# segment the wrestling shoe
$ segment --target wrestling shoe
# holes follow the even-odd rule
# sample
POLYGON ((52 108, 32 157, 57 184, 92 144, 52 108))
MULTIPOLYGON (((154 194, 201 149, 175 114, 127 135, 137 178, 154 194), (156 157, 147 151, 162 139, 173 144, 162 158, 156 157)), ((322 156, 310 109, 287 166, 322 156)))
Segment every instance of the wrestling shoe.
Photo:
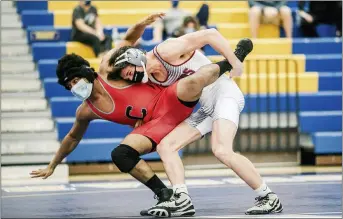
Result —
MULTIPOLYGON (((251 40, 247 38, 242 38, 238 43, 234 52, 234 53, 238 59, 242 62, 243 62, 246 57, 253 49, 253 44, 251 40)), ((228 71, 231 71, 232 69, 231 63, 228 67, 228 71)))
MULTIPOLYGON (((166 189, 162 189, 159 193, 160 194, 155 195, 154 198, 158 200, 157 204, 154 206, 152 207, 154 207, 161 203, 162 202, 168 201, 169 200, 173 198, 173 191, 172 189, 164 188, 166 189)), ((150 209, 145 209, 140 212, 141 217, 142 216, 151 216, 148 214, 148 210, 150 209)))
POLYGON ((245 214, 250 215, 267 214, 274 213, 278 213, 282 212, 283 208, 281 203, 279 199, 275 193, 271 192, 272 193, 268 193, 266 196, 262 197, 258 197, 254 200, 256 200, 255 206, 247 210, 245 214))
POLYGON ((242 38, 238 43, 234 52, 234 53, 238 59, 242 62, 243 62, 246 57, 253 49, 253 44, 251 40, 247 38, 242 38))
POLYGON ((189 195, 183 192, 179 193, 175 193, 173 197, 169 200, 164 202, 162 202, 153 207, 148 210, 148 214, 151 216, 160 217, 181 217, 193 216, 195 213, 195 209, 192 203, 191 199, 189 195))

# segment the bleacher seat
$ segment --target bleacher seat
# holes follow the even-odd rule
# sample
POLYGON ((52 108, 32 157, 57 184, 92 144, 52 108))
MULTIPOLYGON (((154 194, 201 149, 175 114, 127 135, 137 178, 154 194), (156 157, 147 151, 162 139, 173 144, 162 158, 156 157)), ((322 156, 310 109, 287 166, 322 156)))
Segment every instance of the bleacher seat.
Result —
POLYGON ((24 118, 26 119, 20 118, 4 118, 6 119, 2 119, 1 127, 1 131, 2 133, 9 132, 18 132, 16 133, 25 132, 37 132, 41 131, 42 132, 53 131, 54 127, 53 121, 49 118, 41 118, 38 120, 35 118, 24 118))
MULTIPOLYGON (((72 15, 72 10, 70 9, 68 10, 57 10, 53 12, 46 11, 32 10, 26 10, 22 12, 22 21, 25 28, 29 26, 33 26, 48 25, 53 26, 66 27, 71 25, 72 15)), ((98 11, 101 22, 105 25, 130 25, 134 24, 138 21, 147 16, 153 12, 160 12, 162 9, 155 9, 142 9, 138 10, 126 9, 99 9, 98 11)), ((248 9, 242 8, 234 9, 236 8, 221 8, 223 9, 211 8, 210 11, 211 15, 209 19, 209 24, 224 23, 248 23, 248 9)), ((189 12, 195 14, 199 8, 189 9, 189 12)), ((165 11, 165 9, 161 11, 165 11)))
POLYGON ((300 122, 300 131, 303 133, 325 132, 338 131, 342 131, 342 111, 313 111, 309 112, 300 112, 299 116, 300 122))
MULTIPOLYGON (((163 9, 170 8, 171 4, 167 1, 148 1, 143 4, 137 4, 133 1, 95 1, 91 3, 99 8, 114 9, 122 8, 120 9, 130 9, 137 8, 141 9, 148 8, 163 9)), ((20 13, 24 10, 47 10, 51 11, 62 10, 69 10, 74 7, 79 3, 75 1, 38 1, 40 2, 34 1, 20 1, 17 5, 17 12, 20 13)), ((241 1, 208 1, 207 4, 212 8, 247 8, 248 6, 247 2, 241 1)), ((194 1, 181 1, 179 5, 182 8, 199 8, 202 2, 194 1)))
MULTIPOLYGON (((29 44, 35 43, 38 42, 66 42, 71 41, 71 27, 64 27, 44 26, 29 26, 27 29, 27 37, 29 44)), ((104 27, 104 33, 110 36, 112 36, 112 34, 113 28, 116 28, 119 34, 123 34, 127 31, 129 27, 127 26, 122 27, 118 26, 115 27, 104 27)), ((153 28, 151 27, 147 27, 144 32, 142 38, 147 41, 152 39, 153 37, 153 28)))
POLYGON ((312 140, 314 144, 314 152, 317 154, 341 154, 342 152, 342 132, 317 132, 312 135, 312 140))
POLYGON ((293 39, 292 42, 292 48, 293 54, 303 54, 307 55, 314 54, 338 54, 342 53, 342 39, 340 38, 301 38, 297 39, 293 39))
MULTIPOLYGON (((279 39, 275 38, 277 39, 253 39, 254 46, 253 50, 250 55, 267 55, 271 54, 280 55, 288 55, 292 54, 292 39, 279 39)), ((206 55, 209 56, 218 55, 220 54, 211 47, 212 46, 206 45, 204 49, 206 55)), ((230 39, 229 37, 229 42, 231 47, 235 48, 239 40, 237 39, 230 39)))
POLYGON ((327 72, 320 72, 319 75, 319 90, 322 91, 326 90, 331 91, 342 91, 342 72, 335 72, 331 73, 327 72))
POLYGON ((333 72, 342 71, 342 54, 326 54, 324 55, 307 55, 306 58, 306 71, 310 71, 329 72, 333 72))

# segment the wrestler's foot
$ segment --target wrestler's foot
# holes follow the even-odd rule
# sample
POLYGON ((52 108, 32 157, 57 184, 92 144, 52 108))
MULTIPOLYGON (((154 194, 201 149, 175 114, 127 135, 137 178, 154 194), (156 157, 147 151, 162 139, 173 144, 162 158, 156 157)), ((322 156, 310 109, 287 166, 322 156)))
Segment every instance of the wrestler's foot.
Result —
POLYGON ((274 213, 278 213, 282 212, 283 208, 281 203, 279 199, 276 194, 271 192, 272 193, 268 193, 265 197, 257 197, 256 200, 255 206, 247 210, 245 214, 250 215, 267 214, 274 213))
MULTIPOLYGON (((154 196, 154 198, 158 200, 157 204, 154 207, 161 203, 162 202, 164 202, 170 200, 173 196, 173 191, 172 189, 164 188, 166 189, 162 189, 159 194, 154 196)), ((151 216, 148 214, 148 210, 150 209, 145 209, 140 212, 141 217, 142 216, 151 216)))
POLYGON ((246 57, 253 49, 253 44, 251 40, 247 38, 242 38, 238 43, 234 52, 234 53, 238 59, 242 62, 243 62, 246 57))
POLYGON ((192 216, 195 214, 195 210, 191 199, 189 195, 183 192, 179 192, 181 193, 175 193, 173 197, 169 200, 164 202, 162 202, 153 207, 148 210, 148 214, 151 216, 160 217, 181 217, 192 216))
MULTIPOLYGON (((247 38, 242 38, 238 43, 234 52, 234 53, 238 59, 242 62, 243 62, 246 57, 253 49, 253 44, 251 40, 247 38)), ((230 71, 232 70, 232 66, 226 59, 224 60, 228 63, 227 68, 227 70, 230 71)))

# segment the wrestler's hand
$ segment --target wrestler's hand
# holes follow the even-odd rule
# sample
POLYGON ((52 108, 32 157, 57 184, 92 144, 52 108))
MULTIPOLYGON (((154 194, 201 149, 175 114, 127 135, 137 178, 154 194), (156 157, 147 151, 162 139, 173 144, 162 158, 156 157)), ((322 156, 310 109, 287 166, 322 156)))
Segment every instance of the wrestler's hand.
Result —
POLYGON ((138 128, 139 127, 142 125, 143 125, 143 120, 137 120, 137 122, 135 124, 134 128, 138 128))
POLYGON ((48 178, 49 176, 53 174, 54 170, 55 169, 51 168, 48 167, 44 169, 38 169, 40 170, 33 171, 30 173, 31 177, 31 178, 35 178, 42 177, 44 179, 48 178))
POLYGON ((157 13, 155 13, 148 16, 143 20, 143 22, 145 25, 149 25, 153 23, 159 19, 159 18, 162 19, 163 19, 163 18, 165 15, 165 13, 161 12, 157 13))
POLYGON ((237 61, 230 72, 230 77, 238 77, 242 75, 243 73, 243 65, 244 67, 243 63, 238 60, 237 61))

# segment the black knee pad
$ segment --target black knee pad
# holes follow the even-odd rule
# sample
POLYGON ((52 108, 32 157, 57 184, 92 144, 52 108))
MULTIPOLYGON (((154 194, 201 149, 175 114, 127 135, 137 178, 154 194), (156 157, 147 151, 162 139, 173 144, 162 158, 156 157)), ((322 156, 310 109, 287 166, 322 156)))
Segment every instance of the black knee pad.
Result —
POLYGON ((124 144, 120 144, 119 146, 112 150, 111 156, 114 163, 118 168, 121 172, 127 173, 131 171, 141 159, 140 156, 139 152, 129 146, 124 144))

